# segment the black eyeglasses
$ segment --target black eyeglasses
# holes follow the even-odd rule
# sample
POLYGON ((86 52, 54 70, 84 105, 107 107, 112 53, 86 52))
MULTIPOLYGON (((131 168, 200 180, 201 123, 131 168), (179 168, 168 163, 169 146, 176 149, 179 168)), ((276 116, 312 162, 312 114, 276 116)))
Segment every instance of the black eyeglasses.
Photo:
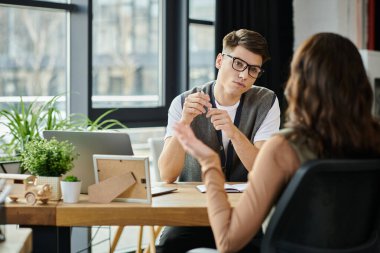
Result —
POLYGON ((254 65, 250 65, 244 61, 239 58, 231 56, 232 55, 226 54, 222 54, 223 56, 227 56, 233 59, 232 64, 232 68, 237 71, 242 72, 246 69, 248 68, 248 74, 255 79, 260 77, 264 72, 264 71, 260 66, 254 65))

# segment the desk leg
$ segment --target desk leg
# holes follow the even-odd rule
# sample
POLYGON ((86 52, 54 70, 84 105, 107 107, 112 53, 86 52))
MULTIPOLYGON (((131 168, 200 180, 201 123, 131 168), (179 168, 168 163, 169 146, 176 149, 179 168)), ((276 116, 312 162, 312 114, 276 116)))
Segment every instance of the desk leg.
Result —
POLYGON ((70 227, 64 227, 42 226, 21 226, 24 227, 30 227, 33 231, 32 235, 33 241, 33 252, 70 252, 71 245, 70 234, 70 227))
POLYGON ((91 247, 86 250, 83 250, 88 247, 91 236, 90 234, 91 228, 85 227, 65 227, 43 226, 19 226, 22 227, 27 227, 32 228, 33 232, 32 234, 33 242, 33 252, 55 252, 59 253, 74 252, 81 250, 82 253, 91 253, 91 247))
POLYGON ((119 240, 122 234, 124 227, 125 226, 119 226, 116 233, 114 238, 112 242, 110 253, 113 253, 115 250, 119 240))

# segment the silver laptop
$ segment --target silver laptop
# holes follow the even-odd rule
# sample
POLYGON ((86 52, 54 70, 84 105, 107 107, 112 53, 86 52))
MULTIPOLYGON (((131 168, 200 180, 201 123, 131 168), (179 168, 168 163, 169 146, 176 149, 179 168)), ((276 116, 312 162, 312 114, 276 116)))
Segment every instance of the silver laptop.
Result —
POLYGON ((43 137, 47 139, 54 137, 59 141, 64 141, 66 140, 74 145, 79 156, 74 162, 74 169, 66 174, 73 174, 82 180, 81 193, 88 194, 88 186, 95 183, 95 177, 93 163, 93 155, 96 154, 129 155, 133 155, 133 151, 128 133, 96 131, 94 132, 78 131, 45 130, 43 133, 43 137))

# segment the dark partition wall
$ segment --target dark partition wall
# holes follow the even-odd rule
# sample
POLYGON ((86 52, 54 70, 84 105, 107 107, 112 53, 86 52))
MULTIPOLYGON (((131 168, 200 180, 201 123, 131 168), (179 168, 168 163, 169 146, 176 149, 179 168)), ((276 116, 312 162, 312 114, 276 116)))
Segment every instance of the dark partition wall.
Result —
POLYGON ((289 65, 293 52, 294 37, 293 20, 293 0, 288 0, 216 0, 216 54, 222 51, 222 39, 228 32, 242 28, 254 30, 262 34, 267 39, 271 56, 271 60, 264 65, 265 73, 255 84, 266 87, 274 91, 278 96, 282 112, 286 109, 283 97, 283 88, 288 76, 289 70, 289 65))
POLYGON ((375 78, 374 83, 374 113, 379 119, 380 117, 380 78, 375 78))

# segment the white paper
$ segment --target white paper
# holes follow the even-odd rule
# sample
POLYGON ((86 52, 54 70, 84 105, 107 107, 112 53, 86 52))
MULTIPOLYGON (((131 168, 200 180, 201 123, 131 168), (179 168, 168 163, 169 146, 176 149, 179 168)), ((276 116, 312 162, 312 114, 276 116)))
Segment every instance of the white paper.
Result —
MULTIPOLYGON (((247 185, 247 183, 233 184, 226 184, 225 182, 224 187, 225 191, 229 193, 236 192, 242 192, 246 189, 247 185)), ((205 193, 206 191, 206 186, 202 184, 203 185, 197 185, 196 187, 201 193, 205 193)))

